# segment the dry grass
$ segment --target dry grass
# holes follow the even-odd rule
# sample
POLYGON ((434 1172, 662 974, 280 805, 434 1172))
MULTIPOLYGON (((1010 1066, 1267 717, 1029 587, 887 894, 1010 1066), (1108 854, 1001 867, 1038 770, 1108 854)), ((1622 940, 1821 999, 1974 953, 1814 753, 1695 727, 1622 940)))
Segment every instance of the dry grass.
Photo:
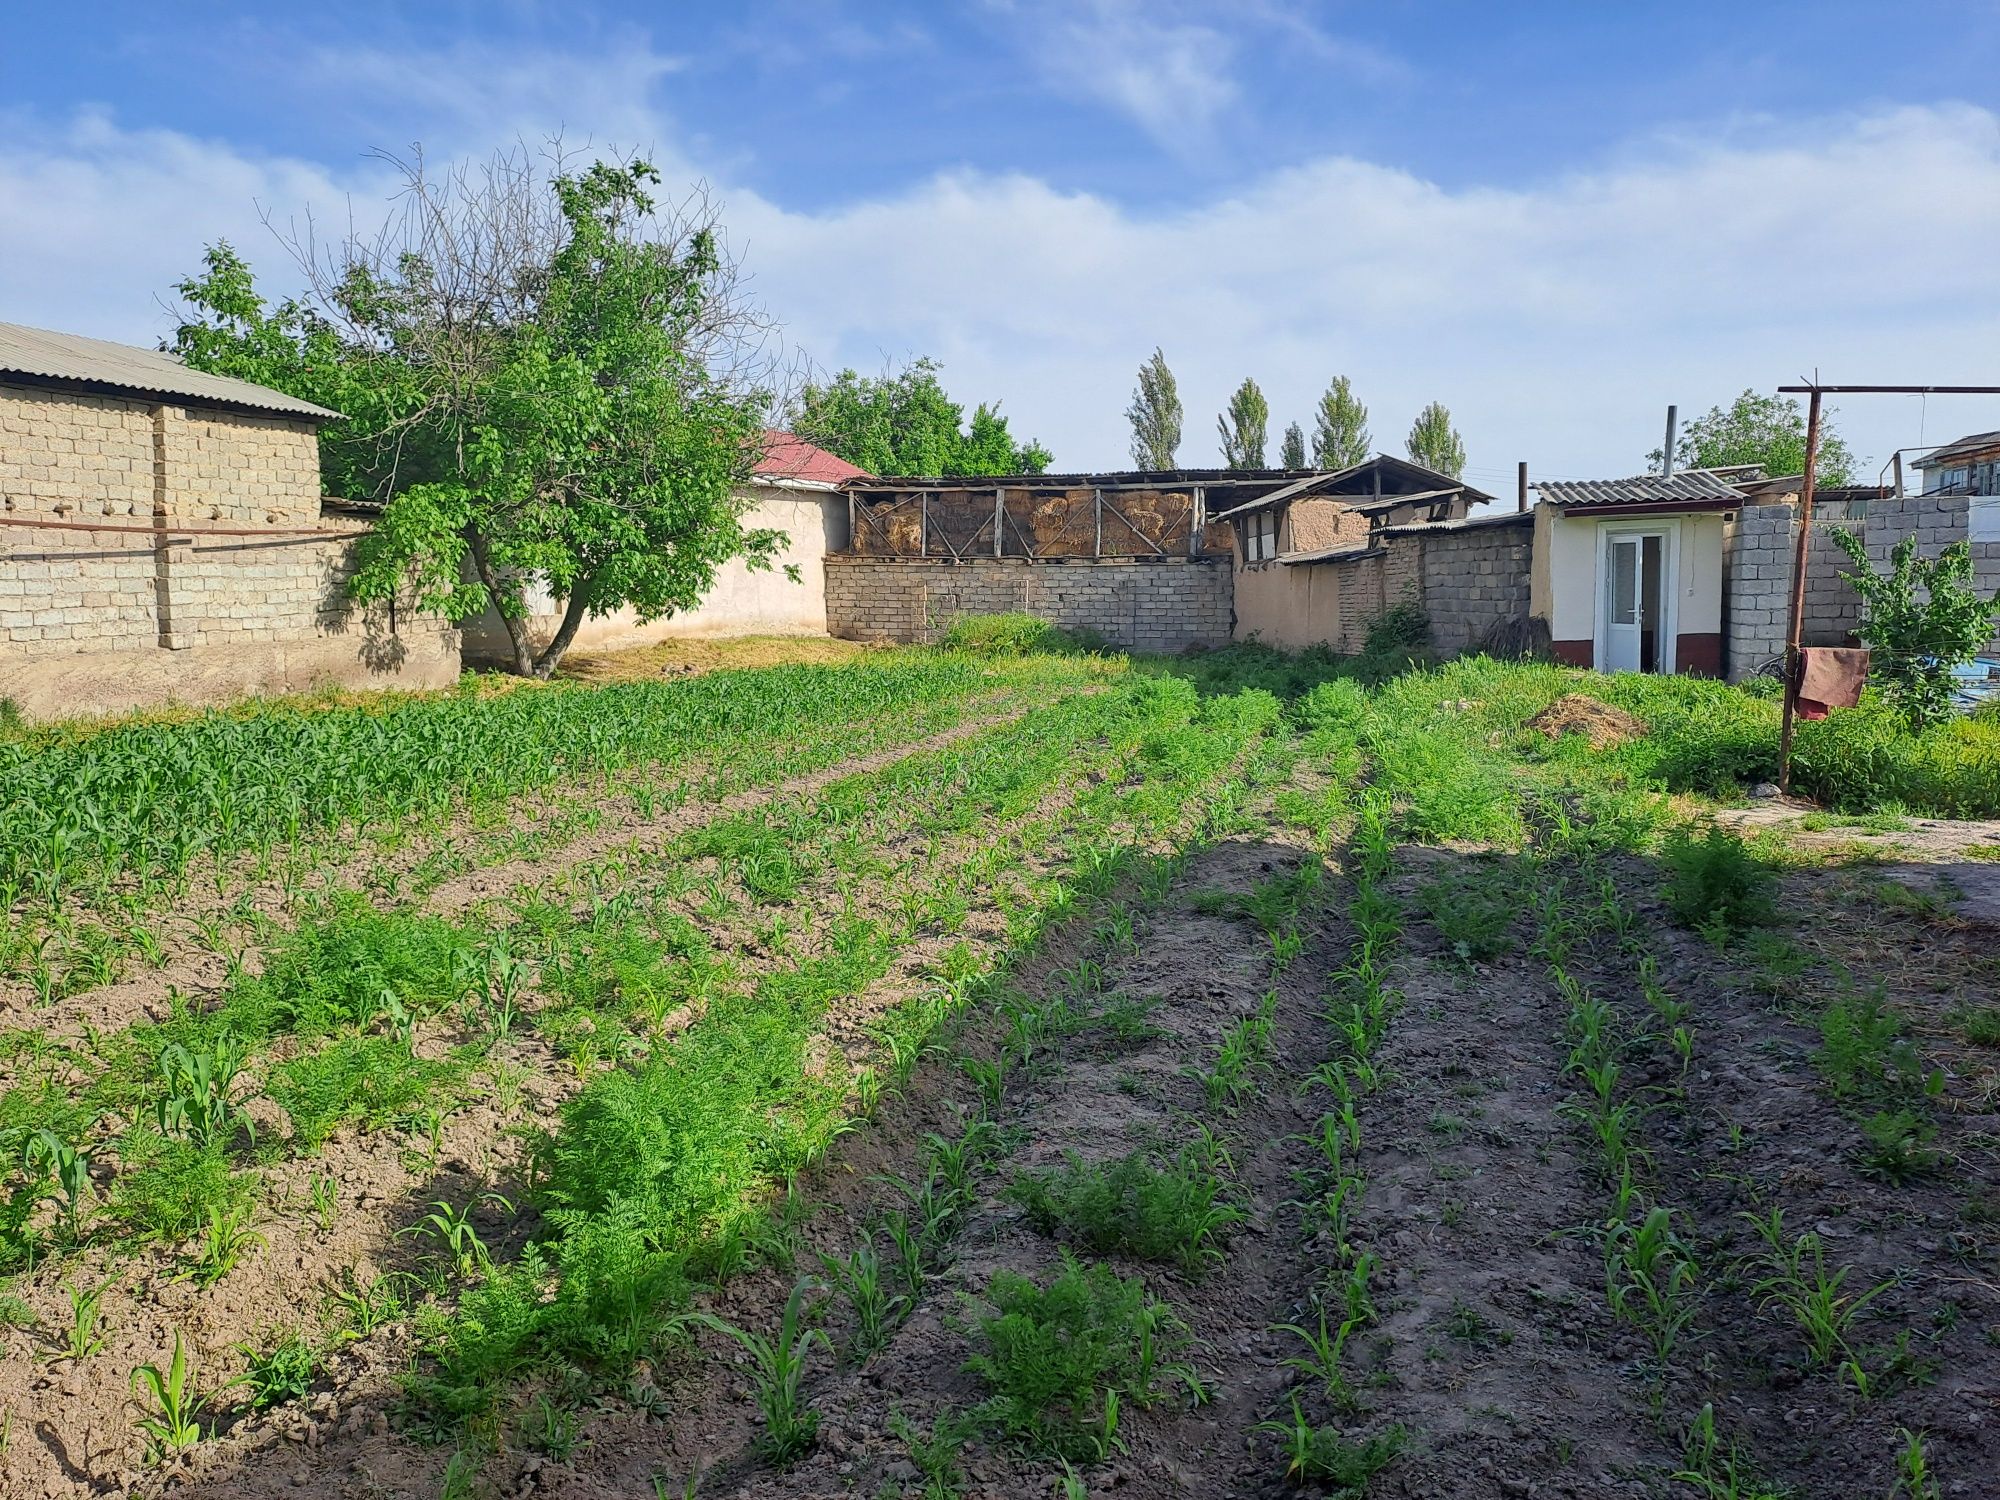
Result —
POLYGON ((570 653, 557 674, 562 678, 599 684, 691 675, 732 668, 758 668, 798 664, 842 664, 850 661, 874 648, 854 642, 819 636, 748 636, 723 638, 675 639, 647 646, 613 650, 570 653))

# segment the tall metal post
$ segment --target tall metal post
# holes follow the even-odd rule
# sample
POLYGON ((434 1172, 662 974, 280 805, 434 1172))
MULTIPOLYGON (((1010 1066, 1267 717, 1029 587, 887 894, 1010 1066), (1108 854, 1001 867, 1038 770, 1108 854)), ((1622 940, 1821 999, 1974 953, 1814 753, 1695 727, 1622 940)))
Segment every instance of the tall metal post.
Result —
POLYGON ((1801 635, 1820 428, 1822 392, 1816 385, 1810 392, 1793 573, 1788 615, 1785 693, 1783 703, 1780 748, 1779 789, 1783 792, 1790 792, 1792 747, 1797 703, 1801 684, 1801 635))
POLYGON ((1517 475, 1517 512, 1526 512, 1528 508, 1528 500, 1529 486, 1527 461, 1518 462, 1517 475))
POLYGON ((1677 406, 1670 404, 1667 409, 1665 436, 1663 450, 1663 475, 1670 477, 1675 473, 1677 434, 1677 406))

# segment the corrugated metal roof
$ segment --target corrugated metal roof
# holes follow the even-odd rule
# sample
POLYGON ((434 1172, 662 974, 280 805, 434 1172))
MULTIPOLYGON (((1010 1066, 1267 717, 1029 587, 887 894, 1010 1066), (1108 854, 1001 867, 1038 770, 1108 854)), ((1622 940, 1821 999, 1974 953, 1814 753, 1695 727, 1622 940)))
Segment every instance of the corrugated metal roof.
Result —
POLYGON ((13 374, 37 379, 105 386, 196 404, 250 409, 325 420, 338 418, 341 414, 255 383, 193 370, 171 354, 80 336, 0 322, 0 378, 13 374))
POLYGON ((1921 471, 1952 464, 1960 460, 2000 446, 2000 431, 1969 435, 1956 440, 1914 461, 1912 466, 1921 471))
POLYGON ((1582 507, 1599 506, 1682 504, 1693 502, 1740 503, 1743 497, 1737 488, 1711 470, 1689 468, 1669 476, 1647 475, 1607 480, 1545 481, 1534 486, 1543 498, 1557 505, 1582 507))

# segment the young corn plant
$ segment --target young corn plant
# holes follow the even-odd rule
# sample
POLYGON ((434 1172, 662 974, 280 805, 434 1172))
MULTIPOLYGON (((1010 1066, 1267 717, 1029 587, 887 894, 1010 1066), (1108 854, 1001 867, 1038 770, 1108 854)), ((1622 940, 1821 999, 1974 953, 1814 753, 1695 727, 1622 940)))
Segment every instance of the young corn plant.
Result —
POLYGON ((1699 1272, 1692 1248, 1676 1233, 1670 1210, 1654 1206, 1636 1228, 1628 1222, 1615 1222, 1607 1229, 1605 1247, 1607 1299, 1616 1318, 1643 1331, 1652 1343, 1654 1356, 1662 1370, 1697 1313, 1699 1272))
POLYGON ((846 1297, 855 1325, 845 1353, 850 1364, 859 1364, 886 1345, 895 1328, 912 1305, 910 1296, 892 1290, 886 1280, 886 1270, 871 1235, 845 1259, 824 1254, 819 1259, 832 1286, 846 1297))
POLYGON ((206 1228, 189 1274, 200 1287, 210 1287, 227 1275, 251 1250, 268 1244, 266 1238, 251 1226, 253 1207, 245 1202, 227 1207, 211 1206, 208 1211, 206 1228))
POLYGON ((1762 1274, 1751 1288, 1751 1295, 1765 1308, 1777 1307, 1789 1314, 1805 1336, 1808 1361, 1815 1366, 1837 1366, 1866 1396, 1869 1376, 1848 1342, 1848 1329, 1869 1304, 1897 1283, 1893 1277, 1856 1294, 1843 1291, 1853 1267, 1828 1272, 1819 1235, 1808 1230, 1789 1240, 1784 1229, 1782 1209, 1774 1207, 1767 1216, 1741 1215, 1764 1244, 1752 1263, 1762 1274))
POLYGON ((101 1320, 101 1305, 106 1294, 115 1284, 115 1280, 108 1280, 94 1288, 86 1289, 74 1283, 66 1283, 64 1288, 70 1305, 71 1321, 59 1353, 54 1357, 77 1361, 87 1359, 101 1350, 106 1339, 101 1320))
POLYGON ((757 1444, 772 1462, 787 1463, 809 1449, 817 1438, 819 1415, 804 1404, 802 1391, 805 1369, 814 1344, 828 1345, 824 1331, 810 1325, 808 1301, 818 1285, 808 1278, 798 1281, 787 1300, 776 1339, 733 1325, 709 1313, 684 1314, 683 1321, 718 1332, 737 1342, 751 1358, 756 1386, 756 1397, 765 1426, 757 1444))
POLYGON ((201 1401, 196 1391, 194 1370, 186 1358, 181 1334, 176 1330, 171 1358, 165 1370, 150 1362, 134 1369, 128 1384, 136 1397, 142 1389, 150 1399, 150 1409, 142 1406, 137 1426, 147 1441, 149 1461, 156 1463, 200 1441, 204 1434, 198 1419, 201 1401))

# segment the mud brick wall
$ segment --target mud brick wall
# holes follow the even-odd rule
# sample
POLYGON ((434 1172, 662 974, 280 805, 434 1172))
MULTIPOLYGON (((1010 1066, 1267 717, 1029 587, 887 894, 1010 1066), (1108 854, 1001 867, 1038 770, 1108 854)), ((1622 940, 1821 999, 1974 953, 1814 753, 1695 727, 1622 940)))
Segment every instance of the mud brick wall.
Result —
POLYGON ((0 694, 35 719, 119 711, 166 701, 209 702, 253 692, 301 690, 328 683, 356 686, 442 686, 458 674, 457 634, 439 622, 355 606, 345 592, 362 523, 322 520, 316 431, 309 422, 183 408, 160 402, 0 384, 0 694))
POLYGON ((1529 616, 1533 529, 1524 516, 1522 524, 1496 524, 1457 529, 1435 529, 1416 536, 1397 537, 1391 545, 1392 560, 1412 547, 1421 547, 1421 603, 1430 619, 1434 647, 1446 655, 1472 651, 1504 631, 1524 625, 1529 616))
MULTIPOLYGON (((1866 543, 1871 563, 1879 572, 1887 569, 1892 548, 1905 537, 1915 535, 1920 556, 1932 558, 1952 544, 1968 540, 1970 499, 1963 495, 1906 495, 1900 502, 1892 497, 1869 501, 1866 543)), ((1971 543, 1975 587, 1988 598, 2000 590, 2000 542, 1981 541, 1971 543)), ((2000 654, 2000 630, 1982 653, 1989 656, 2000 654)))
POLYGON ((1029 561, 1024 559, 984 559, 958 563, 937 559, 891 559, 843 554, 826 557, 827 627, 831 635, 850 639, 920 643, 935 642, 955 619, 966 615, 1027 612, 1064 628, 1093 630, 1121 649, 1162 653, 1228 644, 1232 629, 1232 580, 1227 559, 1029 561))
MULTIPOLYGON (((1724 611, 1726 642, 1725 666, 1728 680, 1737 682, 1784 653, 1796 546, 1796 510, 1791 504, 1744 507, 1724 528, 1724 611)), ((1831 534, 1833 522, 1814 526, 1808 559, 1802 630, 1802 642, 1811 645, 1843 645, 1861 622, 1860 596, 1840 575, 1853 566, 1831 534)), ((1872 555, 1878 502, 1870 501, 1867 535, 1872 555)))

